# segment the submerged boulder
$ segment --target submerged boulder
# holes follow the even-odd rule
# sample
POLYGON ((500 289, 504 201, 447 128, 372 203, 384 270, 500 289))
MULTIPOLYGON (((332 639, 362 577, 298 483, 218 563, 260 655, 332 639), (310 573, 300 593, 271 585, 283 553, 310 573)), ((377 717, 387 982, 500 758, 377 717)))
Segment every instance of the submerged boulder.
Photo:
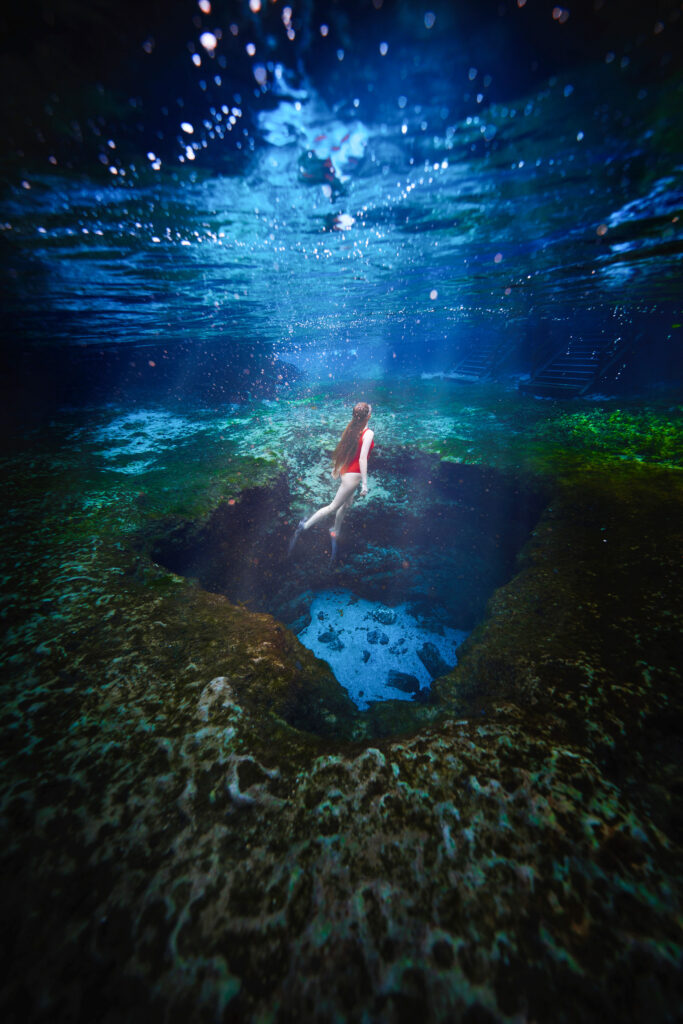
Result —
POLYGON ((414 675, 393 670, 390 670, 387 679, 387 685, 391 687, 406 693, 419 693, 420 687, 419 681, 414 675))
POLYGON ((372 617, 378 622, 384 625, 390 625, 396 623, 397 615, 396 611, 390 608, 381 607, 376 609, 372 613, 372 617))
POLYGON ((334 630, 330 629, 318 635, 318 640, 322 643, 329 645, 330 649, 337 651, 344 649, 344 645, 337 633, 334 630))
POLYGON ((333 630, 328 630, 318 635, 318 639, 321 643, 330 644, 336 639, 336 635, 333 630))
POLYGON ((433 679, 446 674, 450 671, 451 667, 447 664, 434 644, 430 642, 425 642, 422 647, 417 653, 421 661, 433 679))

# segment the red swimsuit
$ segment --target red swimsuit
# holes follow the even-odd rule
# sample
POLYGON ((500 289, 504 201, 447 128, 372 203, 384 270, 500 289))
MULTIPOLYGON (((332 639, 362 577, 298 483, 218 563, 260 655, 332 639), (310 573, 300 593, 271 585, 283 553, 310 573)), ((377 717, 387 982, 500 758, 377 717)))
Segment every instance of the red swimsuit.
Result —
MULTIPOLYGON (((360 465, 359 460, 364 436, 368 428, 366 427, 361 433, 359 437, 358 447, 355 458, 345 467, 341 471, 342 474, 352 472, 360 473, 360 465)), ((374 446, 374 437, 371 442, 368 454, 374 446)))

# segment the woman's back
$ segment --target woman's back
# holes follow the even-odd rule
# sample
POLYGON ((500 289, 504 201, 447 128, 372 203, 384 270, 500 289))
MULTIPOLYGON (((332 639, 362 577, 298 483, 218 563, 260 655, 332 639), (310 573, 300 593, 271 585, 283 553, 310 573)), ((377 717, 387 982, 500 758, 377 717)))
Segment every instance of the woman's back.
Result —
MULTIPOLYGON (((367 433, 369 428, 366 426, 360 433, 356 452, 352 461, 342 468, 341 473, 355 472, 360 472, 360 459, 364 438, 367 433)), ((374 435, 371 439, 368 452, 374 447, 374 435)))

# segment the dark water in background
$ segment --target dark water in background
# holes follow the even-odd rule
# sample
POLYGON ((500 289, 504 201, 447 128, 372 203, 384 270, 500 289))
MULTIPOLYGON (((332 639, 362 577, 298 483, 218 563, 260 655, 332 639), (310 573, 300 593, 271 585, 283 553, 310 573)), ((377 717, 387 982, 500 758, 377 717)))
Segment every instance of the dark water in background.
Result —
POLYGON ((316 378, 450 371, 471 348, 505 342, 506 370, 527 375, 570 338, 618 339, 630 352, 611 369, 611 383, 633 388, 680 378, 681 171, 681 17, 678 3, 625 4, 610 0, 561 6, 534 0, 477 4, 353 3, 175 3, 163 15, 153 3, 95 5, 56 3, 41 13, 5 12, 2 50, 5 136, 0 204, 5 362, 31 394, 80 402, 93 392, 107 398, 118 381, 182 399, 184 387, 223 396, 276 387, 292 370, 273 363, 274 357, 316 378))

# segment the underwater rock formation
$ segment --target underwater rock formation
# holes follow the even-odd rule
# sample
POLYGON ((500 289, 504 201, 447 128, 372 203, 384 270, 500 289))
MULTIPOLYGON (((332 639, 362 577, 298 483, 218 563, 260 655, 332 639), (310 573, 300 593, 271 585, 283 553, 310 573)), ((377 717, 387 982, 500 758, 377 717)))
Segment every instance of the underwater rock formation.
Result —
POLYGON ((444 661, 435 645, 429 642, 425 642, 421 648, 417 652, 418 656, 433 679, 445 674, 450 670, 450 666, 444 661))
MULTIPOLYGON (((4 1020, 231 1020, 425 1020, 673 1021, 682 1002, 680 722, 683 714, 677 642, 680 630, 680 479, 672 468, 635 464, 566 471, 551 481, 549 502, 512 578, 495 592, 485 617, 466 643, 458 667, 432 684, 434 703, 388 701, 360 713, 328 670, 282 624, 155 566, 140 546, 141 534, 178 515, 179 495, 148 475, 146 502, 139 503, 139 482, 98 467, 93 449, 56 448, 56 431, 31 441, 29 477, 26 450, 5 463, 9 513, 3 521, 5 652, 2 677, 3 837, 0 876, 8 974, 0 1001, 4 1020)), ((224 498, 208 470, 203 501, 211 508, 224 498)))
POLYGON ((418 693, 420 689, 419 680, 414 676, 407 673, 399 672, 395 670, 391 670, 388 675, 387 684, 389 687, 397 689, 407 693, 418 693))

